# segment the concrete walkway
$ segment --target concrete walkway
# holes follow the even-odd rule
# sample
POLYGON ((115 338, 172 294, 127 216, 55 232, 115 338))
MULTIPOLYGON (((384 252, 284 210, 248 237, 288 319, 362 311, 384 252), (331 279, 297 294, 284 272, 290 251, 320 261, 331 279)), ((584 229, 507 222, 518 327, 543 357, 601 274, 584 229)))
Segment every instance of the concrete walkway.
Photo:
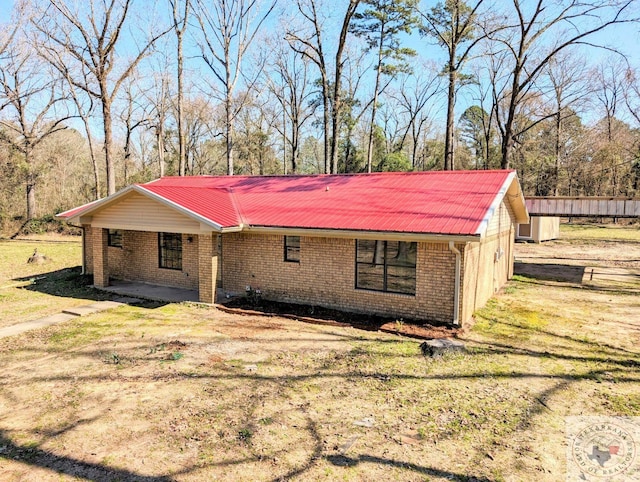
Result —
POLYGON ((112 301, 100 301, 90 304, 67 309, 60 313, 30 321, 21 323, 6 327, 0 329, 0 338, 3 338, 20 334, 30 330, 41 328, 71 320, 75 318, 112 309, 124 304, 140 302, 141 300, 133 298, 123 298, 112 301))
POLYGON ((163 286, 140 282, 112 280, 109 286, 98 288, 101 290, 121 295, 138 297, 149 300, 169 302, 199 302, 198 290, 193 290, 163 286))

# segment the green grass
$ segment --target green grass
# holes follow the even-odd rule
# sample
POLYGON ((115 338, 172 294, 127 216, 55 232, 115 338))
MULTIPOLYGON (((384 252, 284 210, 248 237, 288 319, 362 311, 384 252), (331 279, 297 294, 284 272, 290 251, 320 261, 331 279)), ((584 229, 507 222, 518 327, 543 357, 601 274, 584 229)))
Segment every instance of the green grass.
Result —
MULTIPOLYGON (((637 295, 534 283, 529 277, 516 277, 476 315, 477 323, 463 335, 467 351, 432 359, 422 356, 418 341, 379 333, 304 324, 276 318, 233 316, 191 304, 125 306, 0 341, 0 364, 3 368, 0 402, 0 444, 34 447, 75 460, 96 453, 94 463, 130 470, 134 474, 167 474, 181 480, 243 480, 249 474, 257 480, 524 480, 553 481, 565 478, 564 419, 570 415, 640 415, 640 357, 635 342, 638 326, 637 295), (321 349, 305 342, 334 337, 339 341, 321 349), (366 418, 374 420, 372 428, 354 424, 366 418), (340 448, 355 437, 357 441, 347 451, 340 448), (265 327, 251 334, 250 327, 265 327)), ((0 292, 15 311, 32 309, 21 305, 54 304, 89 292, 77 270, 47 276, 41 292, 16 287, 0 292)), ((4 458, 8 475, 23 473, 25 462, 4 458)), ((24 453, 9 447, 7 453, 24 453)))
POLYGON ((0 299, 2 303, 0 307, 0 327, 59 313, 62 309, 89 303, 99 299, 108 299, 108 295, 90 288, 92 281, 90 277, 81 275, 81 258, 82 248, 80 238, 68 236, 53 236, 44 241, 23 240, 0 240, 0 299), (26 262, 36 249, 45 256, 50 260, 42 264, 30 264, 26 262))
POLYGON ((560 224, 561 239, 581 242, 586 240, 615 241, 623 241, 640 242, 640 225, 636 224, 628 225, 614 225, 608 224, 604 225, 594 224, 560 224))

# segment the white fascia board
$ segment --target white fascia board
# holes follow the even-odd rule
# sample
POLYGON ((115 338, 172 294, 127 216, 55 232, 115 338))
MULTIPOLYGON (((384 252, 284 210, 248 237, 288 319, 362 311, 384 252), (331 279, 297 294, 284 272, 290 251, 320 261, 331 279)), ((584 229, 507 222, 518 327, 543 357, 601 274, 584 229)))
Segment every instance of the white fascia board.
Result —
POLYGON ((479 225, 476 234, 484 237, 486 233, 489 223, 498 209, 508 190, 516 177, 516 172, 512 171, 507 177, 500 188, 493 201, 479 225))

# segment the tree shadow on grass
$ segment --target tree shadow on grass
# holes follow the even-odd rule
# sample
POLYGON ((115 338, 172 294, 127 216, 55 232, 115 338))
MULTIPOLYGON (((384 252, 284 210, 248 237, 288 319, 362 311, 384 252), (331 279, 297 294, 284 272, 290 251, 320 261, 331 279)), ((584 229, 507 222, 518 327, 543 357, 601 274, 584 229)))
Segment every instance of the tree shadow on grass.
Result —
POLYGON ((112 468, 99 464, 82 461, 71 457, 55 454, 49 451, 20 445, 11 440, 4 432, 0 430, 0 459, 14 460, 20 463, 51 470, 59 474, 96 482, 111 482, 115 480, 123 481, 150 482, 169 482, 175 480, 166 476, 151 476, 143 475, 123 469, 112 468))
POLYGON ((38 292, 54 296, 86 299, 96 301, 112 299, 113 295, 96 289, 92 286, 93 280, 91 275, 83 275, 80 266, 70 268, 66 268, 32 276, 16 278, 13 281, 26 283, 20 288, 30 291, 38 292))
POLYGON ((342 467, 354 467, 362 463, 366 463, 384 465, 413 471, 426 476, 437 477, 442 477, 451 480, 463 480, 471 482, 490 482, 490 479, 466 474, 458 474, 447 470, 443 470, 407 462, 386 458, 369 455, 360 455, 356 457, 351 457, 344 455, 330 455, 325 458, 334 465, 342 467))
MULTIPOLYGON (((66 268, 59 270, 28 277, 15 278, 13 281, 20 282, 25 282, 24 286, 19 286, 20 289, 36 292, 59 297, 81 299, 93 301, 99 301, 112 300, 123 297, 124 295, 97 289, 93 285, 93 275, 82 274, 81 267, 77 266, 72 268, 66 268)), ((143 300, 138 305, 147 308, 157 308, 168 304, 168 302, 143 300)))

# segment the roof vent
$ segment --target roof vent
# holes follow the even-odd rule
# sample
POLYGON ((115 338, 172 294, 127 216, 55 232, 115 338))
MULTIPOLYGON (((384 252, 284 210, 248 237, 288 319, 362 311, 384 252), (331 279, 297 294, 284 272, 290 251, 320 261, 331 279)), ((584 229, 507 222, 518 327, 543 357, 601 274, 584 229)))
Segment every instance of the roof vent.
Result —
POLYGON ((326 187, 325 191, 329 191, 329 186, 326 186, 326 187))

